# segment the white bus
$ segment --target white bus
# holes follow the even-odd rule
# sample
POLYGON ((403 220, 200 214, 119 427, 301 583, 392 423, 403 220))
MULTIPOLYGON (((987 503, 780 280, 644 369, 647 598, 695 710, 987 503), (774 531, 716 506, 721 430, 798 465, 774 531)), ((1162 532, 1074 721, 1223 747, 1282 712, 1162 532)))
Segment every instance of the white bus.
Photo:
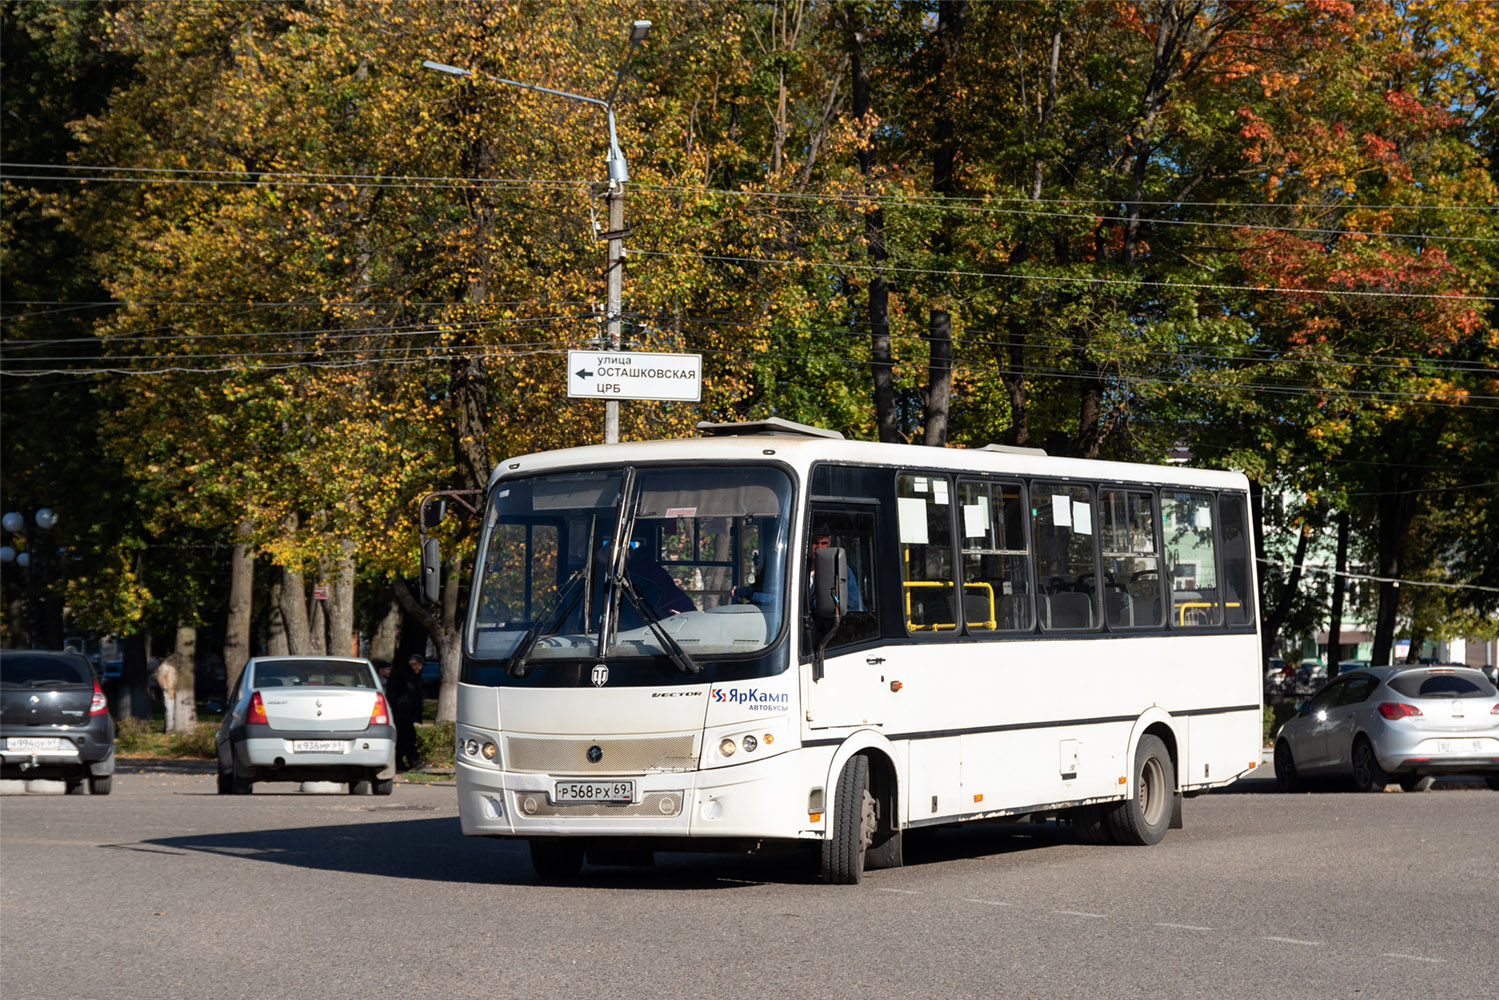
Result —
POLYGON ((900 866, 905 832, 975 820, 1059 818, 1089 842, 1156 844, 1180 818, 1180 798, 1231 782, 1257 765, 1261 748, 1261 670, 1246 478, 1235 473, 1058 458, 1024 448, 964 450, 845 441, 840 434, 778 420, 700 427, 704 437, 578 448, 506 459, 490 481, 465 632, 456 732, 459 810, 464 835, 526 839, 539 876, 565 879, 591 859, 669 849, 746 850, 777 843, 806 842, 827 882, 858 883, 865 868, 900 866))

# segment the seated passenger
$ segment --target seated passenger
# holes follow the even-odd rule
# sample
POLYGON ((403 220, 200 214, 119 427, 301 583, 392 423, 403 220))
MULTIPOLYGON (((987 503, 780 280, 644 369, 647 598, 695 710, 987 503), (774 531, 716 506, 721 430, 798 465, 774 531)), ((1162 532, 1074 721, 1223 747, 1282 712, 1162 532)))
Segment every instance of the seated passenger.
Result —
POLYGON ((658 618, 697 610, 691 599, 683 592, 670 574, 641 548, 636 548, 630 552, 627 569, 631 583, 658 618))

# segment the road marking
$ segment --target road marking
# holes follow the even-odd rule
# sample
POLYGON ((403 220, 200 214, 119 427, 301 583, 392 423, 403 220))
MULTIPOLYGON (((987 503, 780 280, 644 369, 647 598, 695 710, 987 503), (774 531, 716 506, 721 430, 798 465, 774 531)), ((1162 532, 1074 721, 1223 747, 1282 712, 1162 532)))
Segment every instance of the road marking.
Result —
POLYGON ((978 899, 972 898, 964 898, 964 901, 982 905, 1009 907, 1017 904, 1008 902, 978 899))
POLYGON ((882 888, 877 890, 881 892, 898 894, 919 895, 923 893, 916 890, 911 890, 891 888, 882 888))
POLYGON ((1080 911, 1056 910, 1052 912, 1062 915, 1069 915, 1097 919, 1107 919, 1107 915, 1103 914, 1080 911))
POLYGON ((1177 929, 1183 929, 1201 931, 1210 931, 1215 928, 1204 926, 1179 924, 1175 923, 1158 922, 1154 926, 1177 929))
POLYGON ((1383 953, 1382 957, 1386 957, 1399 959, 1424 962, 1436 964, 1444 964, 1446 960, 1422 956, 1400 953, 1383 953))
POLYGON ((1264 940, 1307 946, 1320 947, 1323 942, 1288 938, 1287 937, 1265 936, 1264 940))

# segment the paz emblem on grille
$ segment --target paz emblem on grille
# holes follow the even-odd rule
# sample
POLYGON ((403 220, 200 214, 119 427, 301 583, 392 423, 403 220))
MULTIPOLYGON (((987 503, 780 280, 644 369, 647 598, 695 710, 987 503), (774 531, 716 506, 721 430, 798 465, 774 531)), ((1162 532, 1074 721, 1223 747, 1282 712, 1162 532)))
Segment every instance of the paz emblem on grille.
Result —
POLYGON ((601 761, 603 754, 602 748, 596 744, 590 746, 586 752, 587 760, 591 763, 597 764, 601 761))

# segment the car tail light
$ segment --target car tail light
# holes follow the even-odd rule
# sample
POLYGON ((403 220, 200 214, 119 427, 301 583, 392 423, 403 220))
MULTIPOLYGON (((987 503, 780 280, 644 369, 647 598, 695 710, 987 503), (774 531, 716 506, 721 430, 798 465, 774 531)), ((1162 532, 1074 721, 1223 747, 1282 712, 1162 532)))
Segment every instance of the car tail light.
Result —
POLYGON ((1422 716, 1422 712, 1415 706, 1403 703, 1389 702, 1384 702, 1378 705, 1378 710, 1383 717, 1389 720, 1396 720, 1407 717, 1422 716))
POLYGON ((93 693, 91 701, 89 713, 91 716, 103 714, 107 712, 107 700, 105 695, 97 680, 95 680, 93 693))
POLYGON ((1491 715, 1499 716, 1499 703, 1496 703, 1491 710, 1491 715))
POLYGON ((389 723, 389 715, 385 699, 382 693, 376 691, 375 699, 369 721, 369 725, 385 725, 389 723))
POLYGON ((260 692, 254 691, 247 711, 246 724, 269 724, 260 692))

